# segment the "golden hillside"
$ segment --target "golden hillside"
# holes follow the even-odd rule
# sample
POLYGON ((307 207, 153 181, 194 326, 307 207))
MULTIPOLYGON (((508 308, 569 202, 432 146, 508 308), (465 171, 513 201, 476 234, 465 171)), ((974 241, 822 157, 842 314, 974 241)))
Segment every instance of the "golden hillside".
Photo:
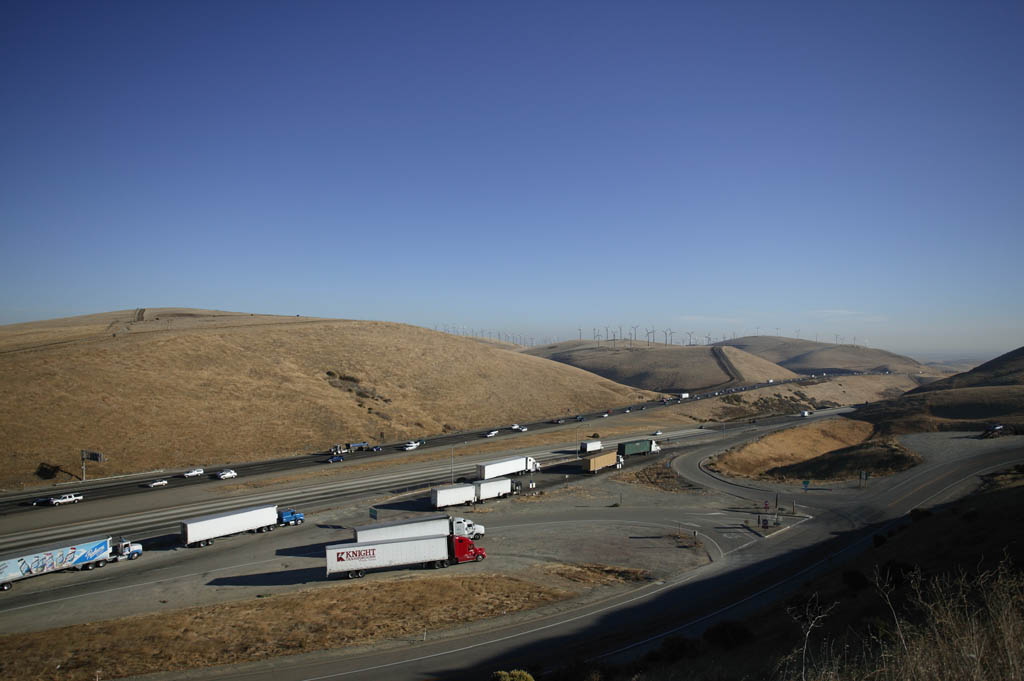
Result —
POLYGON ((709 346, 682 346, 636 342, 630 348, 628 343, 618 342, 615 347, 605 342, 599 344, 589 341, 569 341, 528 349, 523 353, 549 359, 583 369, 618 383, 661 392, 696 391, 735 384, 750 383, 796 377, 795 373, 735 348, 720 349, 709 346))
POLYGON ((102 451, 109 460, 97 474, 125 472, 158 460, 162 467, 264 459, 327 448, 331 443, 357 440, 392 441, 629 404, 655 395, 620 385, 581 370, 475 341, 397 323, 263 316, 166 308, 123 312, 0 327, 0 436, 5 460, 0 485, 24 478, 44 462, 75 471, 81 448, 102 451))
POLYGON ((861 346, 824 343, 806 340, 774 336, 750 336, 719 342, 714 345, 734 347, 801 374, 807 374, 839 370, 844 371, 886 371, 904 373, 926 373, 934 376, 936 372, 910 358, 883 350, 861 346))

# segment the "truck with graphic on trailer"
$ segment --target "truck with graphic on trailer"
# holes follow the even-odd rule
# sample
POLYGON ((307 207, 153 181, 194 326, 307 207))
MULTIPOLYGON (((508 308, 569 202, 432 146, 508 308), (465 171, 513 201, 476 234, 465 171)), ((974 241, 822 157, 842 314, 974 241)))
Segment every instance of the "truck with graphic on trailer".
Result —
POLYGON ((141 543, 134 543, 123 537, 115 541, 109 537, 68 542, 58 546, 27 550, 16 554, 0 557, 0 590, 5 591, 12 589, 13 582, 53 572, 65 570, 91 570, 123 559, 132 561, 142 555, 143 549, 141 543))
POLYGON ((455 564, 486 559, 485 549, 477 547, 469 537, 448 535, 433 535, 385 540, 345 543, 327 546, 325 550, 326 556, 326 575, 328 579, 335 574, 344 574, 348 579, 362 578, 368 570, 418 565, 424 567, 442 568, 455 564))

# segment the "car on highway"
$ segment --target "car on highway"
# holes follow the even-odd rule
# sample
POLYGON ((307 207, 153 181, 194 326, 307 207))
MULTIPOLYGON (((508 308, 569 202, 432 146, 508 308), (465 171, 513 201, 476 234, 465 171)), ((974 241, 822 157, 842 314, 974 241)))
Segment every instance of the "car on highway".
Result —
POLYGON ((202 476, 205 472, 203 468, 193 468, 183 474, 183 477, 188 478, 202 476))
POLYGON ((237 472, 231 469, 226 469, 219 472, 216 477, 221 480, 236 478, 237 476, 237 472))
POLYGON ((496 430, 492 430, 482 435, 486 438, 494 437, 498 435, 500 431, 496 430))
POLYGON ((34 499, 29 503, 33 506, 51 505, 52 497, 39 497, 34 499))
POLYGON ((168 485, 168 481, 165 479, 159 479, 157 480, 153 480, 145 485, 149 488, 153 488, 162 487, 168 485))
POLYGON ((578 415, 575 420, 578 422, 581 422, 585 420, 585 417, 582 415, 578 415))
POLYGON ((84 498, 82 494, 73 493, 69 493, 50 498, 49 505, 58 506, 69 503, 77 503, 83 500, 84 498))
POLYGON ((327 459, 325 462, 328 463, 336 463, 344 461, 344 457, 339 454, 335 454, 327 459))
POLYGON ((549 423, 556 424, 564 424, 566 419, 560 418, 556 419, 554 419, 549 423))
POLYGON ((400 447, 404 450, 409 451, 413 450, 425 444, 425 440, 420 440, 416 441, 411 441, 407 442, 400 447))
POLYGON ((631 408, 626 408, 623 413, 631 413, 631 408))
POLYGON ((383 450, 382 446, 376 445, 378 446, 373 446, 371 449, 372 452, 379 452, 383 450))
POLYGON ((664 433, 660 430, 658 430, 653 433, 654 436, 659 436, 663 434, 664 433))

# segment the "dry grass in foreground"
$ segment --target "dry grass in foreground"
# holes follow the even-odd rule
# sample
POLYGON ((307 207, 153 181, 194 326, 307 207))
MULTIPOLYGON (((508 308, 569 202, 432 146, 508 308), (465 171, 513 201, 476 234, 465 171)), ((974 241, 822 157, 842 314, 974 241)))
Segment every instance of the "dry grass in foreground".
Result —
POLYGON ((425 628, 433 630, 528 609, 572 596, 570 591, 542 586, 495 574, 451 577, 431 576, 351 583, 240 602, 220 604, 31 633, 0 637, 0 675, 22 681, 56 679, 82 681, 251 661, 405 637, 421 636, 425 628))
POLYGON ((613 481, 644 486, 668 492, 695 491, 699 489, 681 477, 665 462, 659 462, 638 469, 626 470, 615 473, 610 477, 613 481))

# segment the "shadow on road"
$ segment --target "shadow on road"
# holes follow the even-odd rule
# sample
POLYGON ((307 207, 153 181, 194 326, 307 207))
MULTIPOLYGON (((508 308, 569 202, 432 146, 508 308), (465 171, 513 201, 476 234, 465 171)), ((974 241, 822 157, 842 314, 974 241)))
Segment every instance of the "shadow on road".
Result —
POLYGON ((241 586, 245 587, 260 586, 287 586, 326 581, 325 567, 311 567, 280 571, 268 572, 228 577, 218 577, 206 583, 210 586, 241 586))
POLYGON ((336 540, 328 542, 323 542, 299 546, 280 548, 274 554, 280 556, 299 557, 323 557, 325 554, 325 547, 335 544, 352 540, 350 535, 340 537, 336 540))

